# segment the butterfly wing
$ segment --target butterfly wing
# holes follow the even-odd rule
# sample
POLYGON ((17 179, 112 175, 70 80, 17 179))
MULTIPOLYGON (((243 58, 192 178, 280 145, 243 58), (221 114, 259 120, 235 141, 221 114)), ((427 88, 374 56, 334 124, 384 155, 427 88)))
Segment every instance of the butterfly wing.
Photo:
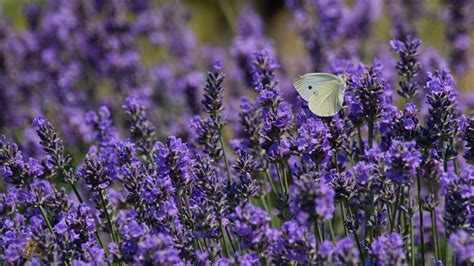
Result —
POLYGON ((335 115, 342 107, 343 102, 340 95, 344 92, 344 84, 337 80, 327 82, 319 87, 316 91, 311 97, 309 101, 309 107, 312 112, 319 116, 326 117, 335 115))
POLYGON ((338 76, 332 74, 326 73, 309 73, 304 75, 303 75, 293 81, 293 84, 299 94, 304 100, 309 101, 315 92, 323 85, 328 82, 333 81, 339 80, 338 76))

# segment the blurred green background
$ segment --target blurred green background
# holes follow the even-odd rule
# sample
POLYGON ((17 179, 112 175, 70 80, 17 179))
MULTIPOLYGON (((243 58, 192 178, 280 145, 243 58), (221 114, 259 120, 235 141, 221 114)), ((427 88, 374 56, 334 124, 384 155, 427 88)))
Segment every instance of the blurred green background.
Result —
MULTIPOLYGON (((190 9, 192 15, 189 26, 194 32, 199 44, 208 44, 228 48, 231 44, 235 24, 240 8, 244 4, 251 4, 264 19, 266 35, 273 41, 278 54, 283 54, 287 57, 298 57, 305 54, 305 50, 297 29, 293 24, 292 14, 286 9, 284 0, 181 0, 190 9)), ((447 46, 445 41, 446 23, 440 18, 444 16, 442 6, 442 0, 423 0, 423 16, 417 21, 418 37, 423 41, 423 47, 432 47, 439 51, 447 59, 447 46)), ((22 6, 29 2, 47 2, 47 0, 0 0, 0 5, 3 15, 10 19, 18 31, 24 28, 26 23, 22 13, 22 6)), ((389 44, 391 28, 391 22, 385 6, 375 27, 373 39, 379 42, 389 44)), ((469 72, 461 77, 456 77, 459 88, 463 91, 474 91, 474 69, 471 64, 469 72)), ((156 61, 158 54, 149 47, 143 46, 146 63, 156 61)), ((471 40, 470 55, 472 55, 474 48, 474 31, 470 32, 471 40)), ((153 0, 154 4, 158 5, 167 0, 153 0)), ((386 6, 388 0, 379 0, 386 6)), ((351 5, 353 0, 344 1, 351 5)), ((400 2, 404 0, 394 0, 400 2)))

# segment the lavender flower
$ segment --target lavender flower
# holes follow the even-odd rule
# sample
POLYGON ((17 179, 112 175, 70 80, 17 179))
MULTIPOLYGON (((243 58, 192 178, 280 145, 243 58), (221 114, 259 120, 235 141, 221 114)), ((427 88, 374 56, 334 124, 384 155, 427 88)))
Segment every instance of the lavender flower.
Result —
POLYGON ((388 169, 386 173, 386 176, 397 184, 410 185, 413 181, 416 175, 417 170, 420 165, 421 161, 421 154, 416 148, 416 144, 414 141, 408 142, 401 142, 397 140, 393 140, 392 144, 390 148, 387 152, 385 161, 388 166, 388 169))
POLYGON ((315 163, 320 164, 331 154, 330 139, 331 135, 328 129, 324 123, 321 120, 314 118, 309 117, 304 123, 300 124, 298 132, 294 136, 292 140, 292 149, 294 153, 304 157, 307 157, 315 163))
POLYGON ((231 220, 233 223, 233 232, 242 240, 242 248, 257 252, 258 253, 268 252, 268 247, 271 246, 277 235, 274 229, 271 229, 269 225, 270 219, 267 213, 251 204, 248 204, 244 206, 236 206, 235 213, 231 216, 231 220))
POLYGON ((294 221, 286 221, 282 226, 282 233, 279 237, 276 244, 275 251, 275 260, 280 262, 284 262, 295 261, 302 264, 307 263, 314 263, 316 260, 315 252, 316 246, 316 239, 314 235, 310 232, 306 226, 301 225, 294 221))
POLYGON ((174 187, 180 188, 188 185, 195 179, 192 171, 193 161, 190 157, 190 152, 184 143, 178 138, 172 136, 168 138, 166 144, 159 142, 155 144, 154 158, 160 174, 162 176, 167 176, 172 180, 174 187))
POLYGON ((46 163, 53 169, 60 174, 65 172, 67 182, 74 183, 74 178, 71 173, 67 168, 72 158, 69 154, 64 154, 64 147, 62 141, 59 137, 52 124, 43 117, 38 117, 33 120, 32 126, 37 127, 37 133, 40 139, 40 143, 43 147, 44 150, 49 156, 46 163))
POLYGON ((470 164, 474 165, 474 116, 470 116, 472 117, 465 117, 461 130, 463 131, 464 139, 466 142, 466 151, 464 157, 470 164))
POLYGON ((474 262, 474 237, 465 231, 461 230, 454 233, 450 235, 449 242, 453 249, 453 252, 456 256, 456 263, 464 265, 467 265, 474 262))
POLYGON ((197 142, 204 147, 204 150, 213 160, 218 161, 223 157, 223 148, 221 145, 221 132, 225 124, 221 117, 223 97, 222 92, 222 84, 225 75, 220 70, 223 64, 219 61, 216 61, 213 66, 213 70, 209 71, 206 80, 206 85, 204 89, 205 93, 202 102, 205 112, 209 114, 208 119, 201 119, 198 117, 193 118, 193 122, 197 135, 197 142))
POLYGON ((290 205, 293 215, 297 216, 300 215, 308 215, 315 219, 323 221, 331 219, 335 210, 334 205, 334 201, 335 191, 322 179, 310 179, 308 175, 303 175, 294 180, 294 184, 290 188, 290 205))
POLYGON ((130 132, 133 138, 140 150, 144 154, 151 154, 153 142, 154 142, 154 127, 148 119, 146 115, 145 107, 139 103, 137 98, 132 96, 126 99, 123 107, 126 111, 128 118, 130 126, 130 132))
POLYGON ((274 58, 272 58, 267 50, 263 50, 255 53, 253 67, 253 79, 255 88, 259 94, 257 101, 260 105, 262 109, 261 118, 263 120, 263 124, 260 130, 260 142, 263 148, 267 150, 271 148, 272 145, 279 144, 284 133, 289 130, 292 118, 289 105, 285 102, 284 102, 279 94, 278 82, 275 78, 275 70, 279 67, 274 58))
POLYGON ((99 157, 96 153, 88 153, 84 159, 83 165, 78 169, 77 174, 78 178, 84 180, 90 190, 95 192, 102 191, 108 187, 109 187, 111 183, 111 179, 106 170, 104 165, 105 163, 99 157))
POLYGON ((400 235, 396 233, 391 233, 390 235, 378 237, 372 244, 370 249, 370 253, 374 256, 375 260, 375 265, 381 265, 379 266, 388 265, 399 265, 403 263, 405 258, 404 249, 403 250, 404 245, 403 241, 400 235))
POLYGON ((397 68, 399 75, 406 79, 399 82, 400 87, 397 92, 408 101, 414 97, 420 86, 414 79, 417 75, 420 68, 420 64, 417 59, 418 53, 418 49, 421 44, 420 40, 409 35, 403 40, 392 40, 390 43, 394 51, 399 54, 400 60, 397 64, 397 68))
POLYGON ((426 84, 428 90, 427 99, 430 105, 429 114, 427 121, 428 130, 427 135, 433 139, 436 148, 438 152, 442 157, 444 161, 448 160, 451 156, 455 156, 454 138, 458 131, 456 102, 457 98, 456 86, 453 78, 448 72, 444 71, 438 72, 428 74, 429 79, 426 84))
POLYGON ((445 213, 446 211, 445 219, 446 227, 448 234, 461 229, 465 229, 470 227, 470 220, 473 214, 473 208, 472 203, 474 199, 474 167, 469 166, 460 169, 459 175, 449 172, 442 175, 441 182, 442 189, 445 196, 445 213))
POLYGON ((468 52, 470 41, 469 33, 470 25, 468 18, 469 10, 471 10, 473 5, 472 1, 466 0, 461 0, 459 1, 444 1, 444 4, 447 6, 448 12, 447 22, 450 26, 447 32, 446 38, 450 46, 450 64, 452 69, 458 74, 462 75, 466 73, 469 68, 469 61, 465 59, 469 58, 468 52))

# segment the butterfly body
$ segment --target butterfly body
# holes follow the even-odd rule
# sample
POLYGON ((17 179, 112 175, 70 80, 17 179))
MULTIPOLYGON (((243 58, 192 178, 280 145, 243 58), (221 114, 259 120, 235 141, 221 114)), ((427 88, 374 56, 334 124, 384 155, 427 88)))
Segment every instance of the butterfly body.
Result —
POLYGON ((301 97, 308 102, 308 106, 312 112, 319 116, 327 117, 335 115, 342 107, 343 103, 343 98, 346 85, 346 77, 343 75, 340 76, 328 73, 309 73, 299 77, 293 82, 294 86, 301 97))

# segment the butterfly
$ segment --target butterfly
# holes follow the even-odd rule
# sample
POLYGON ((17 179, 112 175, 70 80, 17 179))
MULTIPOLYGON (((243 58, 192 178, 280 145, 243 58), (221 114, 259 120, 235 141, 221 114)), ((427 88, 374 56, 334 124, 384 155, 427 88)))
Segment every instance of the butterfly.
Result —
POLYGON ((344 99, 344 93, 346 86, 346 75, 336 75, 328 73, 309 73, 304 75, 303 75, 293 81, 293 84, 299 94, 304 100, 308 102, 309 109, 318 116, 327 117, 335 115, 342 107, 344 99))

